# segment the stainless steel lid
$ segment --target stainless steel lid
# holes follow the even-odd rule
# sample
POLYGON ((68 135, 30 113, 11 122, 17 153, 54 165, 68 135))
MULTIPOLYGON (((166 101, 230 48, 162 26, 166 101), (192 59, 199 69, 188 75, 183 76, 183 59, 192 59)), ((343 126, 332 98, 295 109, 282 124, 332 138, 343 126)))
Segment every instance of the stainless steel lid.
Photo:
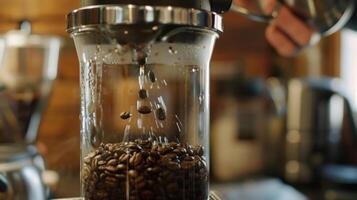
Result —
POLYGON ((128 5, 100 5, 84 7, 73 11, 67 15, 67 32, 71 33, 76 32, 90 31, 97 30, 104 27, 120 25, 143 25, 147 24, 158 25, 170 25, 196 27, 207 29, 218 32, 223 32, 222 16, 213 12, 195 9, 167 6, 140 6, 128 4, 128 5))

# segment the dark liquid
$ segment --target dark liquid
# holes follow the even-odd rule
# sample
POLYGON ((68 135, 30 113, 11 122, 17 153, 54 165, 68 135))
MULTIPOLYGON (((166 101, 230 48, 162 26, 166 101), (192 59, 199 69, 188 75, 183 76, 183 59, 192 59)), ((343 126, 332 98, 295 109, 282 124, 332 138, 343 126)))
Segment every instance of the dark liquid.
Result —
POLYGON ((24 138, 29 127, 31 117, 35 111, 38 104, 39 100, 40 99, 38 94, 34 93, 28 95, 27 94, 25 98, 24 95, 20 93, 19 93, 14 97, 12 99, 12 105, 14 109, 15 113, 16 118, 17 117, 19 125, 21 132, 22 138, 24 138))
POLYGON ((39 93, 34 91, 28 91, 24 92, 20 91, 12 91, 9 90, 1 92, 0 98, 2 98, 2 106, 6 107, 7 112, 12 112, 3 118, 9 118, 10 115, 14 116, 15 120, 15 123, 11 123, 9 119, 0 119, 5 121, 3 122, 8 124, 1 130, 0 135, 0 143, 7 142, 5 143, 12 142, 23 142, 26 136, 30 123, 31 118, 35 111, 38 105, 40 98, 39 93))

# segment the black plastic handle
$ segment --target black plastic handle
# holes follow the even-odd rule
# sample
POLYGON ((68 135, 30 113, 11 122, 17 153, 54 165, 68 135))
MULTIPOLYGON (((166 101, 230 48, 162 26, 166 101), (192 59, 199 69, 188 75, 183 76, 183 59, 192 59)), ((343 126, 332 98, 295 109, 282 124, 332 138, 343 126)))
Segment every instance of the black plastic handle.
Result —
POLYGON ((229 10, 231 7, 233 0, 210 0, 211 10, 212 11, 218 13, 223 13, 229 10))

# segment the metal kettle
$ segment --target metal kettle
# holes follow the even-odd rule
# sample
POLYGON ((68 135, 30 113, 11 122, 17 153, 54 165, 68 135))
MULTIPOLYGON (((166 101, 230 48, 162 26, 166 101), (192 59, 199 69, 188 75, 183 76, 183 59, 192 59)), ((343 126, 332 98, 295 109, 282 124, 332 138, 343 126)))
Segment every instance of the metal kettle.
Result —
POLYGON ((305 21, 323 36, 331 34, 341 29, 348 21, 353 13, 355 4, 355 0, 234 0, 231 9, 255 21, 269 22, 275 18, 281 6, 286 6, 292 10, 295 14, 305 21), (269 3, 269 7, 268 11, 265 9, 269 3))
MULTIPOLYGON (((289 182, 296 183, 309 183, 323 179, 328 179, 322 170, 327 166, 348 166, 357 168, 357 134, 356 123, 350 103, 343 91, 343 85, 336 79, 329 79, 294 79, 289 81, 288 88, 285 145, 285 155, 284 176, 289 182)), ((357 183, 357 177, 354 181, 357 183)))

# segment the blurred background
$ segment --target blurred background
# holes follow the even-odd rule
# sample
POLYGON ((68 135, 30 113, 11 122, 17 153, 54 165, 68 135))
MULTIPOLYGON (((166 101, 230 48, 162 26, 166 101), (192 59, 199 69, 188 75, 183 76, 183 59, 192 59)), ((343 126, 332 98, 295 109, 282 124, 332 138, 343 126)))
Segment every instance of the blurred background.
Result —
MULTIPOLYGON (((252 187, 262 188, 264 184, 273 185, 290 185, 306 196, 316 200, 326 198, 326 191, 337 191, 330 188, 342 188, 346 199, 357 199, 349 192, 348 187, 356 188, 356 183, 348 184, 344 178, 356 175, 355 171, 343 175, 337 174, 329 175, 330 166, 335 171, 342 171, 332 167, 347 167, 356 166, 356 148, 353 144, 354 119, 352 115, 356 112, 357 92, 357 62, 354 55, 357 49, 357 34, 352 31, 344 30, 324 38, 316 45, 303 51, 295 58, 285 58, 278 56, 268 44, 264 36, 266 24, 253 22, 234 13, 227 13, 224 17, 225 29, 216 44, 211 66, 211 159, 212 187, 220 191, 236 191, 249 190, 249 186, 239 187, 247 180, 265 180, 252 183, 252 187), (343 120, 329 119, 321 119, 320 116, 338 116, 343 116, 343 120), (332 134, 337 134, 339 139, 329 142, 332 134), (323 169, 327 172, 321 174, 315 173, 323 169), (326 163, 334 165, 321 168, 326 163)), ((53 88, 39 128, 37 147, 44 157, 46 168, 59 176, 51 184, 53 197, 70 197, 79 195, 79 172, 80 168, 79 155, 79 111, 80 107, 79 84, 79 66, 73 42, 66 32, 65 15, 79 6, 79 1, 69 0, 14 0, 10 1, 0 0, 0 33, 4 34, 11 30, 18 29, 20 20, 27 20, 31 22, 33 34, 60 36, 63 42, 60 52, 57 78, 54 82, 53 88)), ((254 199, 252 196, 241 199, 254 199)))

